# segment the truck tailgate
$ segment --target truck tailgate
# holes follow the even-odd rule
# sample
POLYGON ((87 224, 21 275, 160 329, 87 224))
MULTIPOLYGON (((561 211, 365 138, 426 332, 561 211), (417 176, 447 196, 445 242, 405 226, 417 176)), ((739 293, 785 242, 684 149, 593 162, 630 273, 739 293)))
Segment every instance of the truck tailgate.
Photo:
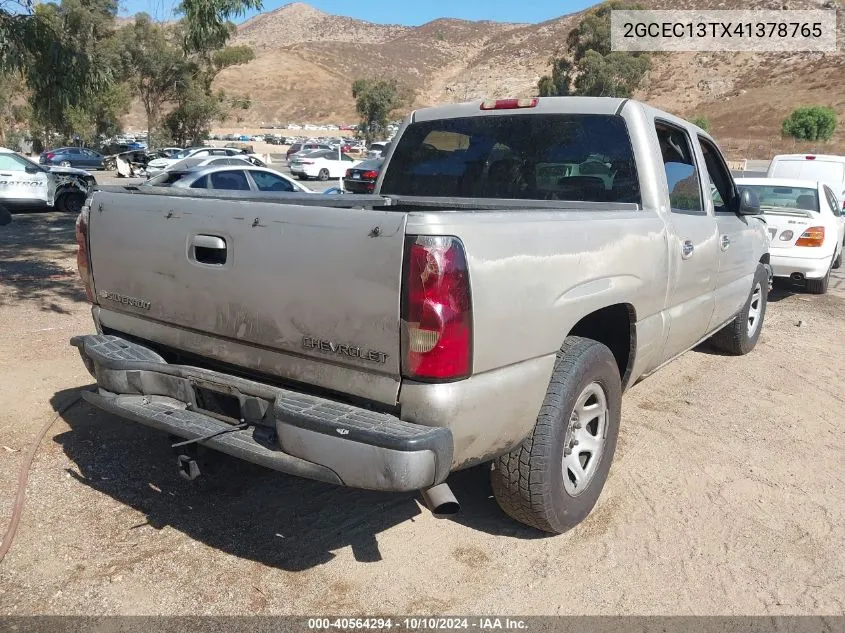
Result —
POLYGON ((138 316, 138 331, 126 333, 165 341, 149 333, 174 327, 219 339, 219 345, 205 346, 202 351, 225 363, 243 357, 243 345, 276 352, 270 365, 252 368, 296 381, 304 358, 319 363, 328 379, 315 382, 333 386, 354 384, 359 396, 394 403, 398 392, 400 367, 400 292, 405 220, 403 213, 282 203, 97 191, 92 201, 90 216, 90 254, 97 300, 103 310, 138 316), (369 392, 362 374, 377 378, 381 387, 369 392), (227 351, 227 341, 241 350, 237 357, 227 351))

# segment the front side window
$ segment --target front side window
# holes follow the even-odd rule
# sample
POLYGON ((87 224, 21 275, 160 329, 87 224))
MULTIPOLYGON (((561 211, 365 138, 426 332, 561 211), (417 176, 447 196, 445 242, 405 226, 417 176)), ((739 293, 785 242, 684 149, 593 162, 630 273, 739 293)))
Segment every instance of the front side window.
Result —
POLYGON ((285 179, 269 172, 257 171, 250 171, 251 175, 259 191, 274 192, 290 192, 294 191, 293 185, 285 179))
POLYGON ((732 198, 734 194, 734 189, 732 183, 732 178, 720 152, 708 139, 698 136, 705 162, 706 170, 712 187, 711 192, 716 213, 729 211, 727 204, 732 198))
POLYGON ((28 165, 26 160, 13 154, 0 154, 0 172, 25 172, 28 165))
POLYGON ((456 197, 639 203, 641 199, 635 161, 626 125, 621 116, 582 114, 500 114, 416 122, 409 125, 397 143, 382 186, 382 193, 413 196, 456 197))
POLYGON ((706 215, 702 202, 701 188, 697 169, 688 135, 683 129, 659 121, 655 126, 665 172, 668 189, 671 212, 692 215, 706 215))

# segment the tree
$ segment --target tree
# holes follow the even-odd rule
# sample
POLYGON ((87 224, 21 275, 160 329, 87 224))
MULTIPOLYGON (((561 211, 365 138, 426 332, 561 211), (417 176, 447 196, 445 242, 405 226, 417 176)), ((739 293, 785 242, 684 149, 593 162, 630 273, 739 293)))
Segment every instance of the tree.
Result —
POLYGON ((358 131, 363 134, 368 144, 376 138, 383 136, 387 127, 389 117, 393 111, 410 103, 412 96, 409 90, 401 86, 394 80, 356 79, 352 85, 352 95, 356 100, 356 109, 361 119, 358 131))
POLYGON ((689 119, 690 123, 697 126, 702 129, 706 132, 710 133, 710 126, 709 119, 705 116, 701 115, 699 116, 695 116, 689 119))
POLYGON ((604 56, 593 50, 587 50, 584 56, 579 63, 579 72, 574 81, 574 94, 581 95, 615 97, 630 97, 633 92, 639 84, 642 77, 651 65, 647 57, 630 55, 622 52, 614 52, 604 56))
POLYGON ((22 123, 29 118, 28 108, 20 101, 19 97, 24 89, 25 85, 22 77, 16 73, 12 74, 0 73, 0 146, 7 146, 7 138, 22 123))
MULTIPOLYGON (((81 104, 88 96, 108 83, 109 71, 96 63, 92 58, 89 44, 99 36, 99 32, 91 28, 90 37, 78 38, 84 31, 78 24, 57 19, 56 5, 40 5, 35 8, 33 0, 5 0, 0 6, 0 73, 16 74, 24 78, 29 89, 48 96, 49 101, 44 108, 45 112, 57 112, 68 106, 81 104)), ((85 3, 93 6, 91 13, 96 13, 103 5, 102 0, 85 3)))
POLYGON ((831 139, 837 125, 837 118, 836 111, 829 107, 819 106, 796 108, 784 121, 782 127, 782 134, 799 140, 812 141, 827 141, 831 139))
POLYGON ((538 83, 539 96, 565 96, 570 94, 573 78, 574 65, 571 60, 564 58, 553 58, 549 59, 552 66, 552 74, 541 77, 538 83))
POLYGON ((133 92, 139 97, 146 113, 149 146, 153 147, 153 136, 160 119, 163 106, 174 99, 179 92, 180 84, 185 85, 190 81, 190 70, 182 50, 173 40, 162 26, 153 22, 147 14, 137 14, 134 23, 121 30, 124 52, 123 57, 133 92))
POLYGON ((222 48, 228 40, 232 32, 233 28, 231 23, 232 19, 243 16, 248 10, 259 10, 263 7, 261 0, 183 0, 179 6, 179 11, 183 16, 184 29, 183 34, 183 46, 187 53, 203 52, 222 48))
POLYGON ((612 52, 611 47, 610 10, 636 9, 641 7, 612 0, 588 11, 579 23, 567 36, 565 53, 549 59, 552 69, 551 75, 544 75, 538 82, 538 95, 543 96, 556 96, 575 95, 629 97, 640 84, 651 66, 650 57, 644 53, 612 52))

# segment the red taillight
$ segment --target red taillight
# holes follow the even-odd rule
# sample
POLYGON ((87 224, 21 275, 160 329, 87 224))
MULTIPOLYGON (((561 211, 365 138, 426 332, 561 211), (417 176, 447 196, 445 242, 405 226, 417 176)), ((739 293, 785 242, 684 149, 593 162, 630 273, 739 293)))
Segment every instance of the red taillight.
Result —
POLYGON ((90 259, 88 251, 88 215, 89 213, 87 204, 77 217, 75 233, 78 248, 77 257, 77 264, 80 277, 83 283, 88 301, 93 303, 94 301, 91 273, 90 259))
POLYGON ((367 171, 362 173, 361 177, 364 179, 369 179, 374 180, 378 178, 379 171, 367 171))
POLYGON ((48 153, 47 152, 46 157, 48 160, 52 160, 54 158, 55 154, 53 153, 48 153))
POLYGON ((413 379, 439 381, 456 380, 470 376, 472 361, 472 309, 469 276, 463 245, 459 239, 449 236, 407 236, 405 246, 404 287, 402 312, 403 326, 403 376, 413 379))
POLYGON ((511 99, 503 99, 487 101, 482 102, 481 106, 481 110, 498 110, 507 109, 528 108, 535 107, 539 102, 538 98, 517 99, 513 98, 511 99))
POLYGON ((813 155, 808 155, 804 157, 806 158, 804 159, 809 160, 813 160, 817 157, 813 155))
POLYGON ((825 229, 821 226, 814 227, 810 227, 804 231, 797 241, 795 242, 795 246, 814 247, 820 247, 823 245, 825 236, 825 229))

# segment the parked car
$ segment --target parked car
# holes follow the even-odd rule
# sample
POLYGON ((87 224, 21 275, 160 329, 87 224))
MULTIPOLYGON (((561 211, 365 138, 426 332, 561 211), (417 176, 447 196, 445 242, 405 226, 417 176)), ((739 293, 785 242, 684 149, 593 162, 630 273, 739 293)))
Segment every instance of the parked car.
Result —
POLYGON ((352 193, 373 193, 377 179, 385 159, 368 159, 347 170, 344 179, 344 189, 352 193))
POLYGON ((830 186, 822 182, 776 178, 742 178, 736 180, 737 186, 755 192, 766 221, 770 238, 770 258, 774 276, 804 282, 808 291, 815 294, 823 294, 827 291, 832 269, 840 268, 845 238, 845 220, 835 192, 830 186))
POLYGON ((77 213, 81 210, 87 194, 96 183, 94 176, 84 170, 54 166, 40 165, 9 149, 0 147, 0 205, 10 210, 39 210, 52 207, 60 211, 77 213))
POLYGON ((143 183, 143 187, 166 187, 186 189, 203 189, 237 191, 282 192, 299 193, 314 193, 313 191, 290 178, 274 170, 247 165, 240 166, 232 165, 209 165, 207 166, 187 166, 183 169, 163 172, 143 183))
POLYGON ((845 156, 812 154, 790 154, 786 155, 776 155, 772 160, 767 171, 767 177, 805 180, 825 182, 834 189, 840 208, 845 208, 845 156))
POLYGON ((375 142, 370 145, 366 155, 367 159, 379 158, 384 157, 389 149, 389 142, 375 142))
POLYGON ((360 161, 355 160, 346 154, 341 154, 339 160, 337 150, 318 150, 310 152, 301 152, 292 156, 289 163, 289 167, 291 174, 298 178, 306 180, 312 178, 323 181, 333 178, 343 178, 346 173, 347 169, 355 167, 360 161))
POLYGON ((47 165, 57 165, 63 167, 72 167, 90 169, 103 169, 103 155, 90 149, 77 147, 63 147, 46 151, 41 154, 39 160, 40 164, 47 165))
POLYGON ((330 150, 331 146, 324 143, 306 142, 304 143, 295 143, 289 147, 286 153, 286 159, 290 162, 292 155, 302 152, 309 152, 319 150, 330 150))
MULTIPOLYGON (((595 505, 607 478, 619 435, 623 390, 708 338, 727 354, 746 354, 755 347, 763 327, 769 285, 768 236, 752 191, 738 191, 713 138, 684 120, 631 99, 563 97, 452 104, 415 111, 404 125, 369 203, 356 196, 282 197, 233 203, 231 197, 203 190, 175 197, 158 187, 96 191, 78 221, 79 266, 98 332, 72 338, 98 387, 80 392, 90 405, 158 430, 287 473, 344 486, 385 491, 420 491, 430 508, 455 510, 458 504, 445 481, 451 471, 488 463, 496 501, 514 520, 557 534, 581 522, 595 505), (608 173, 538 178, 592 161, 600 155, 608 173), (701 193, 711 181, 721 196, 719 203, 701 193)), ((184 446, 177 461, 189 479, 201 472, 197 458, 184 446)), ((621 466, 640 469, 636 459, 621 466)))
POLYGON ((152 176, 157 174, 179 161, 188 158, 211 157, 253 156, 250 154, 246 153, 244 149, 234 148, 195 147, 186 149, 174 154, 169 158, 160 158, 150 161, 147 166, 147 175, 152 176))
POLYGON ((172 158, 184 151, 184 148, 174 147, 165 147, 153 150, 149 152, 152 158, 172 158))
POLYGON ((259 167, 267 167, 264 162, 252 156, 246 155, 236 155, 232 156, 202 156, 183 159, 167 167, 164 172, 181 171, 209 166, 238 165, 238 166, 249 165, 259 167))

